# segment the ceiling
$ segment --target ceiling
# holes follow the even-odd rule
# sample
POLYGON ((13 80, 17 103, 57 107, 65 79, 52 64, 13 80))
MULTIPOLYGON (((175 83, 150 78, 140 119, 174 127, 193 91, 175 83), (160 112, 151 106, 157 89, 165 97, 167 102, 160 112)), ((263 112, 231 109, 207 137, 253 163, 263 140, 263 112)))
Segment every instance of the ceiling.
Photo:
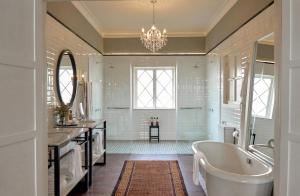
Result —
MULTIPOLYGON (((149 0, 100 0, 96 1, 74 1, 73 4, 97 30, 103 37, 134 37, 138 36, 142 27, 148 29, 152 24, 152 5, 149 0)), ((158 0, 156 7, 156 24, 161 29, 166 28, 169 36, 205 36, 238 0, 158 0)))

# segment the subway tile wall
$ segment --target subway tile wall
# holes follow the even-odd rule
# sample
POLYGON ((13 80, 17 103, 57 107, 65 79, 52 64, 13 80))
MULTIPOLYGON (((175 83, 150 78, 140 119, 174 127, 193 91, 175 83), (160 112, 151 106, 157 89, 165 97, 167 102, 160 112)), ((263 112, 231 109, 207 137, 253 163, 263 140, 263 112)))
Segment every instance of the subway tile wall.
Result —
POLYGON ((47 95, 48 117, 48 126, 53 128, 53 107, 58 104, 57 101, 56 88, 55 75, 58 57, 62 50, 67 49, 71 50, 74 56, 76 64, 77 70, 77 75, 79 79, 82 74, 85 74, 87 77, 88 71, 89 57, 94 56, 101 56, 101 54, 96 51, 82 40, 50 16, 48 14, 46 17, 45 33, 46 49, 45 54, 46 58, 47 74, 47 95))
POLYGON ((129 56, 125 57, 107 56, 104 59, 105 63, 104 70, 104 77, 105 83, 104 92, 105 96, 104 101, 104 116, 108 122, 108 139, 117 140, 144 140, 148 139, 149 130, 148 126, 150 117, 153 116, 158 117, 160 121, 160 134, 162 140, 188 140, 207 139, 206 122, 206 75, 206 57, 200 56, 196 57, 192 56, 187 56, 183 57, 177 56, 143 56, 135 57, 129 56), (132 99, 131 68, 134 66, 174 66, 177 70, 177 109, 165 110, 136 110, 132 109, 132 99))

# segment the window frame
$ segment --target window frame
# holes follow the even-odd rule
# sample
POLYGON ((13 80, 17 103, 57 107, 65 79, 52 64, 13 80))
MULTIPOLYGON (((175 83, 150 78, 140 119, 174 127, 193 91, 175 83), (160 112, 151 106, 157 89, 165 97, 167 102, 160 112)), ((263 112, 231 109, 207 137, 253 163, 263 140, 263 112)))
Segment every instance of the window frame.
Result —
POLYGON ((132 88, 133 86, 132 95, 132 101, 133 109, 136 110, 176 110, 176 67, 174 66, 152 66, 154 67, 148 66, 133 66, 132 73, 132 88), (152 96, 153 102, 153 108, 137 107, 137 102, 138 98, 137 91, 137 81, 138 83, 137 76, 137 70, 152 70, 153 72, 153 80, 152 78, 153 86, 153 98, 152 96), (172 98, 173 102, 172 107, 157 107, 157 78, 156 76, 157 70, 171 70, 172 72, 172 98))
MULTIPOLYGON (((275 91, 275 77, 273 75, 255 74, 254 79, 256 78, 260 78, 265 79, 263 78, 270 79, 271 79, 270 90, 270 92, 268 98, 268 105, 266 109, 266 114, 265 116, 257 115, 253 113, 253 107, 252 110, 251 115, 256 118, 268 119, 272 119, 274 109, 275 91), (271 104, 269 103, 270 101, 271 103, 271 104)), ((253 85, 253 89, 254 91, 254 87, 253 85)), ((252 102, 253 104, 253 99, 252 102)))

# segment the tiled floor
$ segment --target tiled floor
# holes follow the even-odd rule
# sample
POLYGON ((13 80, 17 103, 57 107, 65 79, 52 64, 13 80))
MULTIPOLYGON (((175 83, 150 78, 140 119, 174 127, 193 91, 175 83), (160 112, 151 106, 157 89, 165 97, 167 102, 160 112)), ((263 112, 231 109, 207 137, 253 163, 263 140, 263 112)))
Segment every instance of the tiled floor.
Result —
POLYGON ((150 142, 146 140, 134 141, 122 141, 111 140, 107 141, 107 153, 114 154, 192 154, 192 141, 162 141, 158 142, 154 141, 150 143, 150 142))
POLYGON ((96 166, 94 170, 93 177, 93 183, 88 192, 81 194, 74 194, 77 196, 110 196, 116 183, 121 171, 123 164, 125 160, 178 160, 180 165, 181 170, 185 183, 189 196, 206 196, 200 186, 194 186, 192 179, 192 166, 193 156, 191 155, 140 155, 134 154, 136 155, 124 154, 107 154, 107 162, 106 166, 100 167, 102 166, 96 166))

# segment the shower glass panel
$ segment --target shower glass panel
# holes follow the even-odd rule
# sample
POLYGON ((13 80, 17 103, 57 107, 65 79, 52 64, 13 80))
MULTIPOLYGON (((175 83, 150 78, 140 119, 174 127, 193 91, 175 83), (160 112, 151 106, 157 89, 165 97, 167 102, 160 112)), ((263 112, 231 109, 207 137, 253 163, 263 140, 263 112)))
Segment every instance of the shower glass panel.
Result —
POLYGON ((124 153, 128 154, 131 153, 132 140, 134 136, 130 123, 132 118, 130 106, 131 106, 130 93, 130 64, 125 63, 122 59, 115 59, 105 58, 104 75, 104 82, 105 80, 104 89, 104 116, 107 121, 107 147, 108 153, 124 153))
POLYGON ((177 151, 178 154, 185 154, 192 153, 191 144, 195 141, 204 140, 208 139, 207 131, 206 114, 205 104, 206 100, 206 62, 205 57, 182 57, 178 59, 177 66, 177 98, 176 121, 176 129, 177 151))

